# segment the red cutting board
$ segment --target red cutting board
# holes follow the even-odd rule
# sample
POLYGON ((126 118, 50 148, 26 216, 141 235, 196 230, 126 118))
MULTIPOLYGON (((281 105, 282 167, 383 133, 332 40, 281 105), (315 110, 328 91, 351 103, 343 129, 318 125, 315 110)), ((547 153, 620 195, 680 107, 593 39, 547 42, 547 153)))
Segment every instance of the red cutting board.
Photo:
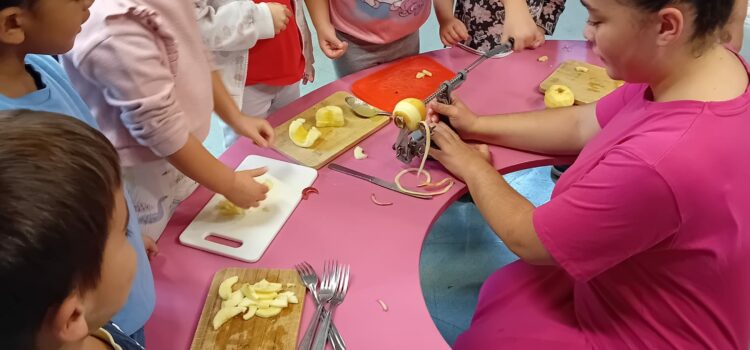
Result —
POLYGON ((431 58, 422 56, 413 56, 399 61, 387 67, 358 80, 352 85, 352 93, 369 104, 382 110, 391 112, 399 100, 409 97, 423 99, 435 92, 441 83, 454 77, 455 73, 431 58), (429 71, 433 74, 431 77, 427 76, 421 79, 416 79, 416 74, 424 69, 429 71))

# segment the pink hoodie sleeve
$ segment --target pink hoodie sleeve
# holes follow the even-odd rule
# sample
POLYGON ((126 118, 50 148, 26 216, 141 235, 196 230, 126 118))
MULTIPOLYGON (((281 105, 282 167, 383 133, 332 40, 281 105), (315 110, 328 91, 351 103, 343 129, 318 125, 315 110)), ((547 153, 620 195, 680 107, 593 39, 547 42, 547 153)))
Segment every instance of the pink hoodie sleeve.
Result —
POLYGON ((186 144, 189 134, 189 130, 184 113, 175 96, 175 82, 174 75, 177 53, 175 44, 166 33, 155 32, 126 16, 108 17, 107 24, 110 36, 92 47, 84 57, 80 57, 76 66, 80 73, 88 80, 99 86, 107 103, 120 110, 120 121, 138 143, 148 147, 158 156, 164 157, 174 154, 186 144))

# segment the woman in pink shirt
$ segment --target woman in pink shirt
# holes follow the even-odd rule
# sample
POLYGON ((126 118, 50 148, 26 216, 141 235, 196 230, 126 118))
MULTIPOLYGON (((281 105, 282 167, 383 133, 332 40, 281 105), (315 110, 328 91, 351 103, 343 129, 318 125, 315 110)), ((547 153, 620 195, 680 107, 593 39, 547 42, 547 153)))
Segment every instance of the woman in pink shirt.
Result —
POLYGON ((479 118, 459 101, 451 105, 434 104, 431 111, 447 115, 458 135, 444 124, 436 124, 433 138, 441 150, 430 150, 430 154, 466 182, 480 211, 501 239, 521 260, 495 272, 483 285, 471 327, 455 343, 457 349, 506 348, 549 349, 747 349, 750 344, 750 163, 748 157, 750 126, 748 70, 741 57, 718 43, 727 38, 724 30, 735 0, 582 0, 590 15, 584 34, 612 77, 629 82, 597 103, 569 108, 479 118), (461 138, 543 153, 579 155, 572 167, 559 180, 549 203, 536 208, 508 185, 487 160, 490 154, 463 142, 461 138))
POLYGON ((155 239, 161 234, 175 207, 194 190, 197 183, 225 196, 236 205, 246 208, 258 205, 269 189, 253 179, 266 171, 262 169, 235 172, 211 155, 201 144, 209 132, 211 113, 215 112, 240 135, 251 138, 257 145, 266 146, 272 143, 273 131, 268 121, 244 116, 226 90, 219 72, 214 68, 211 54, 204 46, 196 19, 195 8, 202 1, 142 0, 119 0, 115 1, 96 1, 90 8, 91 18, 84 24, 72 50, 64 56, 64 65, 74 85, 90 108, 101 130, 117 148, 123 167, 123 175, 132 198, 143 233, 155 239))

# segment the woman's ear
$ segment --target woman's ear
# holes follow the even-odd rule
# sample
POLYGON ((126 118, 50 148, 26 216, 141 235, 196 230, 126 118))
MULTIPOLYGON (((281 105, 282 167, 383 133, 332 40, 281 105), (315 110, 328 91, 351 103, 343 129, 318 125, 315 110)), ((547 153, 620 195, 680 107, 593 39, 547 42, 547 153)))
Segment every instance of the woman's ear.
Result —
POLYGON ((657 45, 662 46, 666 46, 671 44, 680 39, 685 32, 685 17, 682 11, 676 7, 666 7, 657 12, 657 16, 659 23, 659 31, 657 39, 657 45))

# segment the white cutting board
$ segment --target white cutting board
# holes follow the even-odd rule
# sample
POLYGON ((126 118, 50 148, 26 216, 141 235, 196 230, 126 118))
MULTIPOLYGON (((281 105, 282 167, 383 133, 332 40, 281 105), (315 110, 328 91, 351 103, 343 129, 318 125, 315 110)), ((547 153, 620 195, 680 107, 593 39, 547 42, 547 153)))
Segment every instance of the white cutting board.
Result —
POLYGON ((267 198, 258 207, 247 210, 243 215, 231 217, 221 215, 215 207, 225 197, 216 193, 180 236, 180 242, 185 245, 248 262, 258 261, 297 206, 301 199, 303 189, 312 185, 317 176, 315 169, 260 156, 250 155, 236 169, 245 170, 266 166, 269 172, 255 179, 261 182, 270 180, 273 185, 267 194, 267 198), (209 235, 236 242, 240 246, 236 247, 208 240, 209 235))

